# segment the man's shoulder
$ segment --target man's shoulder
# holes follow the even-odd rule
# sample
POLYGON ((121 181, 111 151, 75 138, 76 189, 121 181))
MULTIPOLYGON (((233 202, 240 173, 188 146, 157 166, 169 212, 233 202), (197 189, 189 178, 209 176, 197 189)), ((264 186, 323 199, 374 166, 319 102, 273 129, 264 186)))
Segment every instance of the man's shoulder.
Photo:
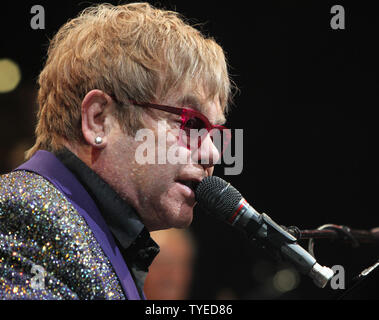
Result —
MULTIPOLYGON (((60 298, 70 299, 78 297, 88 299, 95 297, 102 297, 106 294, 113 294, 115 298, 123 298, 122 290, 109 262, 85 221, 67 196, 45 178, 37 174, 26 171, 16 171, 0 176, 0 279, 4 278, 6 282, 0 282, 0 300, 3 295, 2 291, 7 286, 19 292, 21 297, 24 289, 26 297, 33 297, 38 293, 30 291, 30 285, 33 274, 33 265, 41 266, 46 272, 46 289, 50 296, 45 292, 41 292, 35 297, 60 298), (23 274, 20 280, 13 275, 23 274)), ((11 293, 5 297, 15 297, 19 296, 11 293)))
POLYGON ((71 219, 76 220, 80 219, 80 215, 64 194, 45 178, 35 173, 21 170, 22 171, 16 171, 0 176, 0 235, 13 234, 23 238, 37 238, 45 239, 47 236, 54 237, 65 229, 67 225, 66 220, 71 219))
POLYGON ((25 196, 26 193, 30 194, 34 194, 39 192, 43 189, 56 189, 50 182, 40 175, 33 172, 22 170, 18 171, 13 171, 6 174, 0 175, 0 193, 4 199, 4 197, 10 197, 12 198, 25 196))
POLYGON ((48 211, 49 207, 56 207, 61 205, 61 202, 67 202, 64 196, 56 187, 43 177, 35 173, 21 170, 22 171, 14 171, 0 176, 0 219, 5 219, 11 215, 13 217, 26 217, 33 218, 42 211, 48 211))

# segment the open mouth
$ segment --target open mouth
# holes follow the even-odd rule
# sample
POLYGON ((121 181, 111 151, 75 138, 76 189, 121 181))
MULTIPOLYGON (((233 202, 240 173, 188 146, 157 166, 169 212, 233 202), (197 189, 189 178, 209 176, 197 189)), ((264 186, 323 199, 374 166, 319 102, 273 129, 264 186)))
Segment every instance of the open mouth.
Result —
POLYGON ((197 187, 199 183, 200 182, 194 181, 188 181, 190 180, 184 181, 180 181, 180 180, 177 182, 186 186, 192 190, 194 192, 195 192, 197 187))

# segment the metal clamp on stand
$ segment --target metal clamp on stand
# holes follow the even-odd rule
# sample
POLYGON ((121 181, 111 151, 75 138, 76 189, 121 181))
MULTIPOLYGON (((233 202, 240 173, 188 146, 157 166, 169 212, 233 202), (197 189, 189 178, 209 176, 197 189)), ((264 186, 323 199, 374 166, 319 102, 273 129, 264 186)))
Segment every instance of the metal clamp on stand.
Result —
MULTIPOLYGON (((290 261, 302 273, 311 277, 314 282, 318 287, 323 288, 327 285, 328 281, 333 277, 334 273, 332 269, 318 264, 315 258, 297 243, 297 239, 284 228, 275 223, 269 216, 264 213, 260 214, 260 227, 255 234, 261 239, 265 239, 264 243, 268 243, 275 248, 278 249, 284 259, 290 261)), ((266 248, 270 250, 270 247, 266 248)), ((277 253, 277 250, 273 251, 277 253)))

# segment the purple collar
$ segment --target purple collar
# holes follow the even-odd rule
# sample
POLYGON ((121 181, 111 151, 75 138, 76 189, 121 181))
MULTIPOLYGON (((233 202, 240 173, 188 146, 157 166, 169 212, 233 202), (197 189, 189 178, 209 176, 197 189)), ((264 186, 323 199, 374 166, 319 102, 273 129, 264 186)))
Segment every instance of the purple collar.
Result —
POLYGON ((33 172, 40 175, 49 181, 65 195, 75 208, 85 220, 108 258, 113 268, 119 279, 127 299, 132 300, 139 300, 141 299, 133 279, 119 249, 115 243, 114 239, 95 203, 88 193, 75 177, 52 153, 40 149, 31 159, 14 170, 24 170, 33 172))

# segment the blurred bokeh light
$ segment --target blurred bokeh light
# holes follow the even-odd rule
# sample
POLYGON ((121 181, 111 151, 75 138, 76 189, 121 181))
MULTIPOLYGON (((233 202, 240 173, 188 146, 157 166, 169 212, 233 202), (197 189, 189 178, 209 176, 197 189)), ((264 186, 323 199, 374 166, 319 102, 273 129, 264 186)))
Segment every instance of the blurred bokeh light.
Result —
POLYGON ((4 59, 0 59, 0 93, 6 93, 12 91, 17 87, 20 82, 21 78, 21 72, 19 67, 17 63, 16 64, 13 60, 6 58, 2 58, 4 59))

